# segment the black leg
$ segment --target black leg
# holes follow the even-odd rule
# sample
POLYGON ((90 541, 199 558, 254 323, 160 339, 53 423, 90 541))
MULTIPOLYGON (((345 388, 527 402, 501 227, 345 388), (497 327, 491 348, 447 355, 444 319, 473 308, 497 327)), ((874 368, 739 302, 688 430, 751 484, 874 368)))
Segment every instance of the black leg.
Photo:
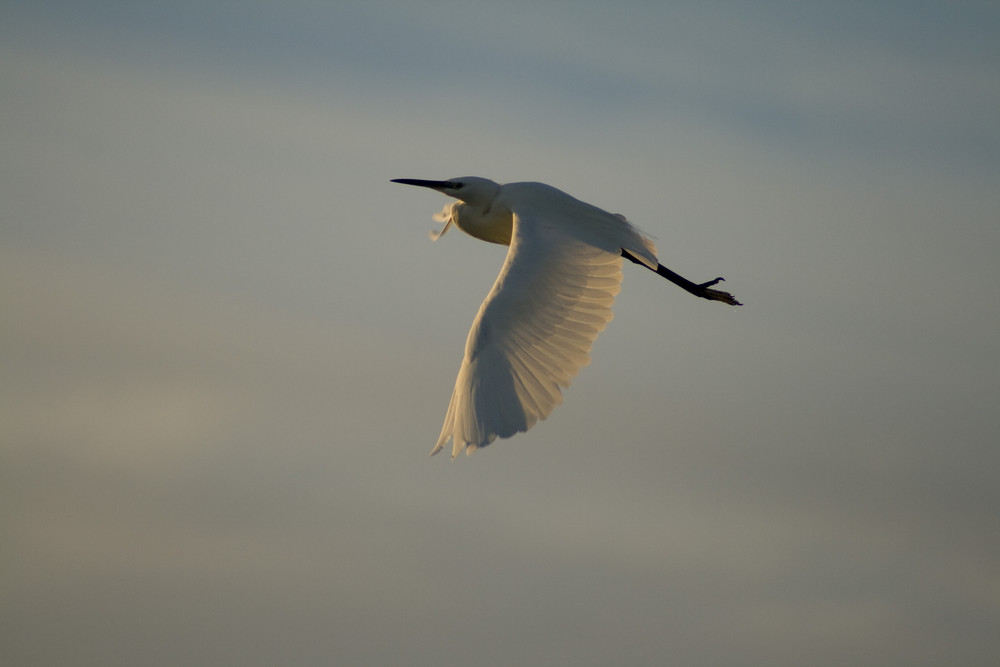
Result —
MULTIPOLYGON (((710 300, 720 301, 729 305, 743 305, 730 294, 719 290, 708 289, 708 288, 724 280, 722 277, 697 285, 659 263, 655 272, 670 281, 694 295, 710 300)), ((623 257, 639 265, 647 266, 624 248, 621 252, 623 257)))

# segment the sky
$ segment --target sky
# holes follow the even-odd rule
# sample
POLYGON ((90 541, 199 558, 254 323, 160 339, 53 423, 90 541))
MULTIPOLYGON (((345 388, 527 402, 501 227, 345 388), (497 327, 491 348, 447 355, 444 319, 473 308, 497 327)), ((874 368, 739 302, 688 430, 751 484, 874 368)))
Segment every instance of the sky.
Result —
POLYGON ((1000 9, 992 2, 447 2, 185 1, 166 3, 37 1, 0 3, 0 657, 4 665, 770 665, 996 665, 1000 659, 1000 289, 1000 9), (503 262, 505 249, 453 232, 433 244, 428 238, 441 195, 388 183, 394 177, 440 179, 463 175, 548 183, 629 219, 655 239, 662 263, 696 282, 722 275, 743 308, 705 302, 630 264, 613 320, 556 412, 530 431, 460 458, 427 457, 440 429, 471 321, 503 262))

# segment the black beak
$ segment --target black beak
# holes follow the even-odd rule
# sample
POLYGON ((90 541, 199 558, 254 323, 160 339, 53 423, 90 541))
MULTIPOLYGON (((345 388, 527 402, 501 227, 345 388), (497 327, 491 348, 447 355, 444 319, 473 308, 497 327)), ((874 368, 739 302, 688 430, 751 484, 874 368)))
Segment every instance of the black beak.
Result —
POLYGON ((423 179, 392 179, 391 182, 430 188, 438 191, 453 187, 453 183, 449 181, 421 180, 423 179))

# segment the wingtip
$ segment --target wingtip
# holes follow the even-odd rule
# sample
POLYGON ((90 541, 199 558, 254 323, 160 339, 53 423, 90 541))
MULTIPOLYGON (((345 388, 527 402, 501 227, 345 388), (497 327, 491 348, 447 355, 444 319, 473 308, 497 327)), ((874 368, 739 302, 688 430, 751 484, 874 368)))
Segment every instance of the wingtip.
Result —
MULTIPOLYGON (((467 456, 472 454, 479 446, 470 443, 466 443, 462 446, 453 446, 452 451, 451 459, 453 462, 464 449, 467 456)), ((435 445, 435 446, 428 455, 428 458, 434 456, 443 450, 447 441, 442 441, 435 445)))

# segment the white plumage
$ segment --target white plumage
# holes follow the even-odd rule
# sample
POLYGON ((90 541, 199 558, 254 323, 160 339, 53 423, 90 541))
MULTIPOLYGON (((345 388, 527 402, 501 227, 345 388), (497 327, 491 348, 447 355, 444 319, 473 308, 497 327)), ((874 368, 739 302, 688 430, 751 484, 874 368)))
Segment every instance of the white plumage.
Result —
POLYGON ((514 183, 501 185, 483 178, 465 177, 440 182, 398 178, 395 182, 428 187, 461 200, 446 207, 437 218, 446 223, 436 239, 452 224, 479 239, 510 246, 505 263, 473 322, 441 434, 431 454, 439 452, 451 439, 453 457, 467 447, 467 454, 494 441, 529 429, 539 420, 545 419, 562 400, 561 391, 588 361, 591 345, 612 318, 612 304, 621 287, 623 257, 642 264, 702 297, 738 305, 727 293, 706 289, 720 279, 696 286, 658 264, 654 245, 620 215, 612 214, 576 199, 555 188, 539 183, 514 183))

